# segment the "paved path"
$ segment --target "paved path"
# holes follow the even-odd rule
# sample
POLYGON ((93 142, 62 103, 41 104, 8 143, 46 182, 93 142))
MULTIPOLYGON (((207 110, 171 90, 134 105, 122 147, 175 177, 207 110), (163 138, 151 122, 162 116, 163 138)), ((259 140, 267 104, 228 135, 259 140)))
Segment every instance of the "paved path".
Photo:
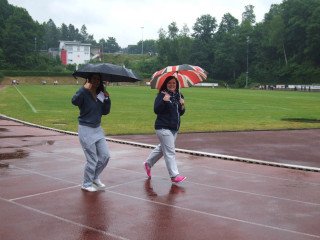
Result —
POLYGON ((189 178, 181 185, 171 185, 163 160, 152 169, 152 180, 147 179, 142 166, 143 161, 148 155, 151 149, 109 142, 112 158, 102 175, 102 180, 107 186, 106 190, 98 193, 87 193, 80 190, 84 160, 84 156, 76 136, 30 127, 14 122, 0 119, 0 162, 9 164, 9 167, 0 167, 0 240, 32 240, 119 239, 175 239, 192 239, 287 240, 320 239, 320 173, 223 160, 177 153, 179 170, 189 178))

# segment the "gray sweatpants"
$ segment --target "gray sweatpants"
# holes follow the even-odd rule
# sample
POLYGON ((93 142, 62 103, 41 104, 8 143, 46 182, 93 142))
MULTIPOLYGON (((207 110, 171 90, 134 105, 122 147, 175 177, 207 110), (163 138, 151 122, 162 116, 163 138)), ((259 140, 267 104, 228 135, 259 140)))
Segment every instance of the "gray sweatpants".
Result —
POLYGON ((107 143, 105 139, 104 133, 101 127, 95 128, 79 125, 78 132, 79 139, 81 144, 87 161, 85 165, 84 174, 83 187, 87 187, 91 186, 94 180, 98 179, 100 174, 107 165, 110 158, 109 151, 107 143))
POLYGON ((156 146, 156 147, 150 154, 146 161, 150 166, 151 168, 163 155, 165 160, 165 161, 168 172, 170 176, 170 177, 174 177, 178 175, 179 175, 179 173, 176 162, 175 155, 175 142, 177 135, 177 131, 173 131, 166 129, 159 129, 161 130, 156 130, 156 134, 160 142, 160 144, 156 146))

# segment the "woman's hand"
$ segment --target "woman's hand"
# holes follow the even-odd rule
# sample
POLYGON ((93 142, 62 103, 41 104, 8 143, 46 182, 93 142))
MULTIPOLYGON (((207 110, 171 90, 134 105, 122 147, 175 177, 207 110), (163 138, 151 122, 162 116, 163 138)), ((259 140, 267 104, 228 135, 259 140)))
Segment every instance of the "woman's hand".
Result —
POLYGON ((105 89, 104 92, 103 92, 105 97, 109 97, 109 94, 105 89))
POLYGON ((162 93, 166 95, 163 97, 163 100, 167 102, 170 101, 171 96, 166 92, 163 91, 162 93))
POLYGON ((180 103, 182 107, 183 110, 185 107, 185 102, 183 98, 180 98, 180 103))
POLYGON ((91 83, 87 81, 84 85, 84 89, 85 88, 89 90, 91 90, 92 86, 92 83, 91 83))

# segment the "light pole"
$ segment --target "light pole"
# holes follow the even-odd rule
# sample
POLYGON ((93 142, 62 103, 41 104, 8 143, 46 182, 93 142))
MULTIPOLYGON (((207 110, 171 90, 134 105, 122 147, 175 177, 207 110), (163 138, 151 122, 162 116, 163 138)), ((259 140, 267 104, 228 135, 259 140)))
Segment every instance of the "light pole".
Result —
POLYGON ((143 26, 141 27, 142 31, 142 46, 141 53, 143 56, 143 31, 144 27, 143 26))
POLYGON ((248 59, 249 45, 249 36, 247 36, 247 42, 246 40, 247 44, 247 52, 246 50, 247 54, 247 60, 246 58, 247 64, 246 78, 246 82, 245 86, 247 89, 248 85, 248 76, 249 70, 248 72, 249 63, 248 59))

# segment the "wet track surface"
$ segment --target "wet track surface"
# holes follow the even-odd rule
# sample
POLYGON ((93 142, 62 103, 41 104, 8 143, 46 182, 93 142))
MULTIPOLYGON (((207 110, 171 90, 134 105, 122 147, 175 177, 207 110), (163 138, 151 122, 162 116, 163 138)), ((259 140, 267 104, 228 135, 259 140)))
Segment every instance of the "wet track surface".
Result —
MULTIPOLYGON (((222 154, 240 157, 249 158, 280 163, 293 164, 320 168, 320 129, 312 129, 310 130, 298 130, 266 131, 231 132, 226 132, 179 134, 176 141, 176 146, 179 148, 212 153, 222 154)), ((158 144, 158 140, 155 135, 132 135, 112 136, 114 138, 151 144, 158 144)))
MULTIPOLYGON (((79 189, 83 173, 84 155, 76 136, 56 132, 27 126, 16 122, 0 119, 0 164, 9 164, 0 168, 0 239, 9 240, 72 239, 243 239, 248 240, 279 239, 283 240, 320 239, 320 173, 238 162, 178 153, 177 159, 180 172, 189 178, 181 185, 171 185, 163 159, 152 170, 152 179, 147 179, 142 164, 152 149, 108 142, 112 157, 108 166, 102 174, 101 179, 107 186, 105 190, 97 193, 84 192, 79 189)), ((257 132, 258 136, 254 137, 253 132, 243 133, 240 137, 235 133, 218 134, 208 137, 201 135, 191 137, 183 134, 178 136, 178 147, 191 149, 198 145, 197 150, 217 151, 231 155, 243 154, 256 159, 265 158, 269 161, 306 162, 318 167, 319 143, 309 145, 309 141, 300 141, 304 136, 313 141, 319 139, 319 130, 303 130, 299 131, 287 131, 289 135, 285 137, 283 131, 267 132, 268 137, 263 137, 264 132, 257 132), (226 143, 235 147, 231 148, 223 147, 226 143), (292 146, 298 149, 293 155, 292 146), (274 141, 280 138, 282 145, 274 141), (255 139, 251 144, 247 139, 255 139)), ((152 144, 158 142, 150 136, 146 143, 152 144)), ((148 136, 130 136, 136 139, 148 136)))

